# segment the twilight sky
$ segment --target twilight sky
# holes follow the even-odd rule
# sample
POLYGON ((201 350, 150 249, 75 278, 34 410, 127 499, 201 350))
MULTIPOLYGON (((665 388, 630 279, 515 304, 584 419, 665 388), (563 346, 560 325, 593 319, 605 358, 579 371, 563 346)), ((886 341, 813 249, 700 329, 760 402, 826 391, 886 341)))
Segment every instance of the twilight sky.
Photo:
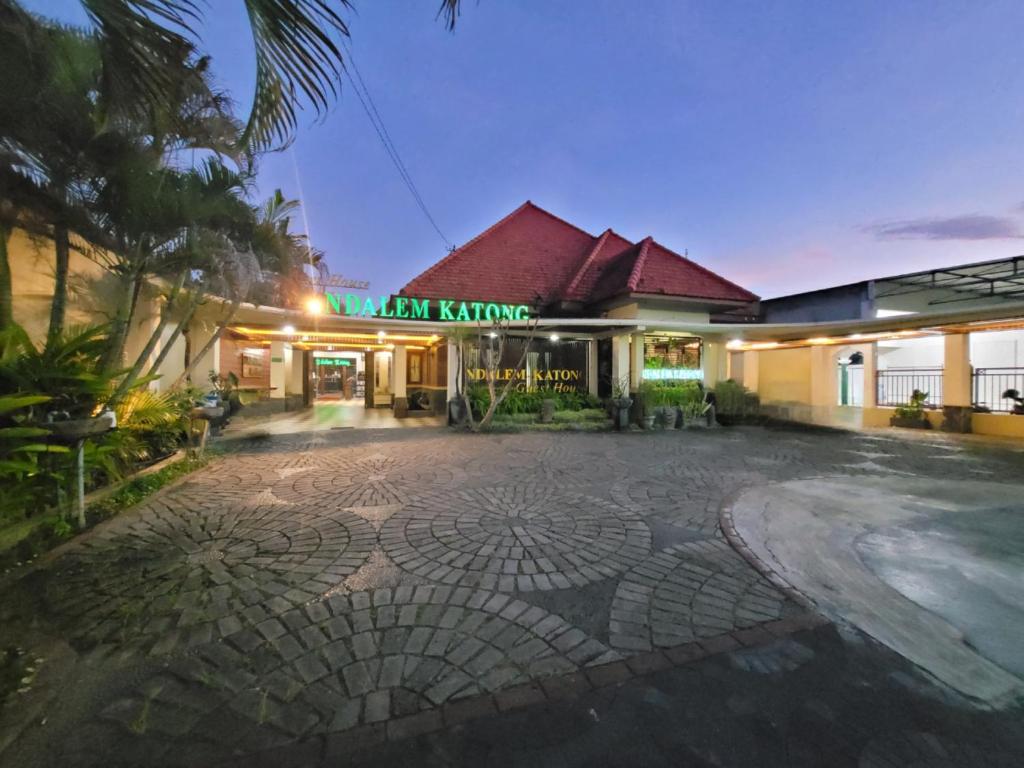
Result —
MULTIPOLYGON (((596 235, 609 226, 634 241, 648 236, 766 297, 865 278, 1024 253, 1024 56, 1018 35, 1024 26, 1024 5, 1017 0, 964 0, 960 2, 710 2, 591 0, 468 0, 454 34, 434 20, 434 0, 354 0, 358 12, 349 16, 356 63, 415 182, 446 238, 460 245, 528 199, 596 235)), ((261 161, 260 193, 279 188, 297 198, 296 168, 314 243, 326 251, 333 272, 371 281, 374 294, 393 291, 445 254, 445 246, 407 192, 347 82, 337 107, 320 123, 305 120, 292 149, 261 161)), ((252 84, 252 49, 240 2, 210 0, 201 46, 213 55, 218 79, 247 108, 252 84)), ((27 8, 68 21, 85 20, 76 0, 27 0, 27 8)))

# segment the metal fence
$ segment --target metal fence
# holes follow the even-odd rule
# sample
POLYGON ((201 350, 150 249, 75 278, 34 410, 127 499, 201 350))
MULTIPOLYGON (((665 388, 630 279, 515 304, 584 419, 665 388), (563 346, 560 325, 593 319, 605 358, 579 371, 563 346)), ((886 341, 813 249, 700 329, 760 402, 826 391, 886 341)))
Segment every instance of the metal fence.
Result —
POLYGON ((942 403, 942 390, 943 368, 938 368, 893 368, 881 369, 876 372, 877 402, 879 406, 899 406, 908 404, 914 389, 929 394, 925 402, 926 407, 940 407, 942 403))
POLYGON ((999 367, 997 368, 976 368, 973 373, 973 398, 974 404, 986 407, 993 411, 1000 412, 1012 412, 1015 401, 1001 396, 1008 390, 1013 389, 1024 393, 1024 368, 1016 367, 999 367))

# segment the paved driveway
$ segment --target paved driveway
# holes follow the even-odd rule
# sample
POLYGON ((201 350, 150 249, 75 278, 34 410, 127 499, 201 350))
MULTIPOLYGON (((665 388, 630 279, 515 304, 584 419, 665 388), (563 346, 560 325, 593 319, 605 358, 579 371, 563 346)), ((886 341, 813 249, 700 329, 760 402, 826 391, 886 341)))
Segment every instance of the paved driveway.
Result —
MULTIPOLYGON (((844 434, 724 429, 715 431, 622 435, 601 434, 455 435, 439 430, 324 433, 275 437, 238 444, 233 453, 89 535, 4 587, 1 639, 26 651, 26 682, 0 713, 0 749, 17 736, 2 756, 9 765, 213 765, 276 753, 270 764, 303 763, 309 753, 293 745, 331 744, 336 753, 352 754, 370 741, 403 739, 537 702, 556 701, 720 653, 769 645, 822 622, 762 577, 726 540, 718 523, 722 502, 754 486, 827 474, 869 479, 880 472, 872 441, 844 434)), ((898 442, 885 460, 885 468, 918 476, 959 474, 980 479, 1020 470, 1020 453, 987 450, 951 461, 940 444, 898 442)), ((802 651, 778 667, 802 666, 802 651)))

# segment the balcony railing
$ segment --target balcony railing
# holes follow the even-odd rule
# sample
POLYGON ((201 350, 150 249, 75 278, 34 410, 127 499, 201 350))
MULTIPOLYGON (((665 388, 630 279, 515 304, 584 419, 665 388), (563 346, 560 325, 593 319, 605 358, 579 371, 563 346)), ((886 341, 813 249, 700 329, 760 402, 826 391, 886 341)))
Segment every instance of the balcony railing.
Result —
POLYGON ((909 404, 914 389, 929 394, 924 403, 926 407, 937 408, 942 405, 942 390, 943 368, 893 368, 881 369, 876 372, 876 381, 877 405, 882 406, 899 406, 909 404))
POLYGON ((973 373, 973 400, 975 405, 986 407, 995 412, 1012 412, 1015 401, 1002 397, 1003 393, 1011 389, 1024 393, 1024 368, 1016 367, 997 367, 995 368, 976 368, 973 373))

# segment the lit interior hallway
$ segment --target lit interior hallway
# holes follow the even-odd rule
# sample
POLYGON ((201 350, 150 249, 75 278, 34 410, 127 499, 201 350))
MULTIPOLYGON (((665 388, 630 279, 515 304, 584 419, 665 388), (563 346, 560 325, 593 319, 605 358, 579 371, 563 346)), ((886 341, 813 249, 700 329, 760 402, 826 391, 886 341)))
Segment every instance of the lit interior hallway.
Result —
POLYGON ((290 434, 338 429, 385 428, 416 428, 445 426, 444 416, 425 415, 396 419, 389 408, 366 409, 361 398, 335 401, 322 401, 309 408, 298 411, 272 415, 265 418, 236 418, 223 430, 223 436, 231 438, 245 437, 255 434, 290 434))

